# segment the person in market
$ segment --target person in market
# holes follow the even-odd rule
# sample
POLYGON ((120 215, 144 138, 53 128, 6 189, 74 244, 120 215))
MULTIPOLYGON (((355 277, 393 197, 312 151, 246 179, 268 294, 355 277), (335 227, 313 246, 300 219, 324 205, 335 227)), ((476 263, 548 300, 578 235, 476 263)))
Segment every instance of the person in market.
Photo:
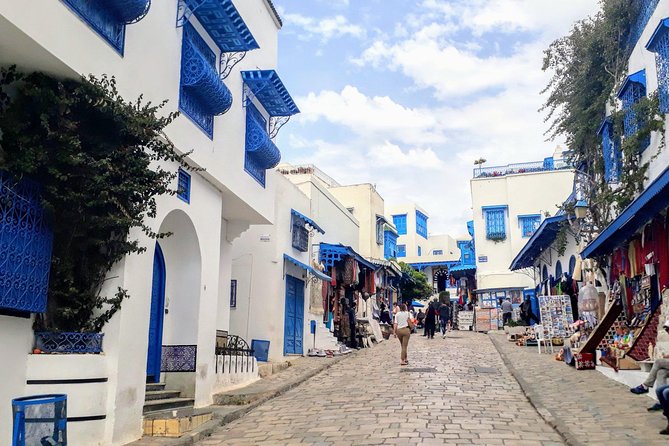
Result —
POLYGON ((513 308, 510 298, 507 297, 502 303, 501 305, 503 317, 503 325, 506 325, 512 320, 513 308))
MULTIPOLYGON (((662 358, 655 359, 652 367, 645 381, 639 385, 630 389, 631 392, 635 394, 643 394, 649 392, 650 387, 655 387, 658 397, 658 401, 661 401, 660 399, 660 389, 669 385, 669 354, 665 354, 662 358)), ((658 411, 663 409, 661 403, 659 402, 647 409, 650 411, 658 411)), ((668 317, 663 326, 664 331, 669 334, 669 319, 668 317)), ((665 407, 665 413, 667 413, 667 409, 665 407)))
POLYGON ((446 336, 447 329, 451 319, 451 307, 445 301, 439 305, 439 317, 440 325, 442 336, 444 339, 446 336))
POLYGON ((437 309, 435 307, 435 303, 431 301, 426 312, 425 321, 426 336, 430 339, 434 339, 436 328, 437 309))
POLYGON ((526 295, 524 300, 521 306, 520 314, 522 319, 525 321, 526 325, 530 326, 533 320, 537 323, 540 323, 540 319, 533 313, 532 308, 530 297, 526 295))
POLYGON ((425 314, 422 310, 423 309, 419 309, 417 315, 416 314, 417 324, 417 328, 424 328, 424 324, 425 314))
POLYGON ((410 314, 407 310, 406 304, 401 304, 400 309, 395 316, 394 327, 394 336, 399 339, 401 346, 401 360, 400 365, 408 365, 408 345, 411 333, 412 323, 410 314))

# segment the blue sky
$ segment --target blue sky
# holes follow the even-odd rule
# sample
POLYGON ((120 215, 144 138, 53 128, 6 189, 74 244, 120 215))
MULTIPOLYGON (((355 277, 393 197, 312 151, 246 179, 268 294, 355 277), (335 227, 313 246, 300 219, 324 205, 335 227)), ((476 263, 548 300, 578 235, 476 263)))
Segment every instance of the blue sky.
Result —
POLYGON ((551 41, 567 33, 575 21, 596 12, 596 0, 274 0, 285 24, 279 36, 279 73, 302 112, 282 129, 277 140, 285 162, 294 164, 313 163, 342 184, 369 182, 375 184, 387 204, 415 201, 430 213, 429 233, 466 234, 465 222, 472 218, 469 186, 474 160, 484 157, 488 166, 538 160, 551 155, 559 141, 543 141, 547 126, 538 110, 544 100, 540 93, 550 76, 540 70, 544 51, 551 41))

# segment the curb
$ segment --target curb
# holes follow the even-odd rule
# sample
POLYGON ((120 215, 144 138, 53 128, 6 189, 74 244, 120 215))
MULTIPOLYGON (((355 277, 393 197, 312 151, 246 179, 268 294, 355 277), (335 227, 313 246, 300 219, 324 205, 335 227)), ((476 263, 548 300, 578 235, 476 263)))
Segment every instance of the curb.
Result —
POLYGON ((500 342, 506 342, 506 340, 495 339, 497 335, 487 335, 495 347, 503 362, 513 377, 518 383, 524 395, 528 401, 544 421, 556 431, 563 439, 568 446, 584 446, 584 444, 577 436, 572 433, 566 423, 558 417, 554 416, 550 410, 540 403, 538 395, 533 391, 531 386, 518 372, 514 366, 510 361, 503 353, 499 345, 500 342))
MULTIPOLYGON (((183 435, 170 441, 165 437, 145 437, 135 442, 131 442, 126 446, 151 446, 150 440, 160 439, 160 446, 189 446, 210 436, 217 428, 225 425, 237 420, 245 415, 252 410, 266 402, 273 399, 302 384, 308 380, 332 367, 336 364, 346 359, 356 355, 363 350, 354 350, 348 355, 332 358, 328 361, 293 380, 282 385, 273 390, 267 392, 262 396, 254 401, 228 413, 220 418, 216 418, 216 413, 214 409, 214 419, 183 435), (142 439, 147 439, 146 445, 142 444, 142 439)), ((283 371, 289 372, 290 368, 283 371)))

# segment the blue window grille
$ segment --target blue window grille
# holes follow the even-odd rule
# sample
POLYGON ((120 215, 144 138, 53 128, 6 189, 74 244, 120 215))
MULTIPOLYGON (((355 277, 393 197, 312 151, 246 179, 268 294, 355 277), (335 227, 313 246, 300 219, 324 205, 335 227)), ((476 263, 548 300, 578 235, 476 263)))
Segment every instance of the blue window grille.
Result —
POLYGON ((635 11, 638 12, 635 22, 632 25, 630 31, 628 44, 630 49, 634 47, 640 38, 643 32, 650 20, 660 0, 637 0, 630 3, 632 7, 639 8, 635 11))
MULTIPOLYGON (((638 117, 634 107, 646 94, 646 79, 645 70, 642 70, 627 77, 618 94, 619 99, 622 101, 622 106, 624 113, 624 117, 623 121, 624 127, 624 137, 630 137, 636 134, 645 124, 640 117, 638 117)), ((648 138, 642 145, 644 149, 649 145, 650 141, 648 138)))
POLYGON ((560 278, 561 277, 563 272, 562 267, 561 261, 558 260, 556 264, 556 268, 555 272, 556 272, 555 276, 556 278, 560 278))
POLYGON ((21 312, 41 313, 46 311, 47 297, 52 248, 52 233, 48 225, 40 202, 39 187, 36 183, 26 180, 15 182, 5 173, 0 172, 0 285, 0 308, 21 312))
POLYGON ((232 104, 232 95, 230 91, 221 79, 216 66, 216 55, 191 24, 186 23, 183 28, 183 36, 181 58, 181 79, 179 101, 179 109, 194 122, 209 138, 213 138, 213 132, 214 116, 222 114, 228 111, 232 104))
POLYGON ((433 255, 443 255, 443 250, 433 250, 433 255))
POLYGON ((67 445, 67 394, 45 394, 12 399, 12 415, 13 419, 12 434, 12 446, 38 445, 67 445))
POLYGON ((178 175, 178 180, 177 197, 187 203, 190 203, 191 181, 191 175, 183 169, 179 168, 178 175))
POLYGON ((538 214, 534 214, 532 215, 524 215, 518 216, 522 237, 525 238, 531 237, 536 230, 539 226, 541 221, 541 216, 538 214))
POLYGON ((397 245, 397 258, 406 257, 406 245, 397 245))
POLYGON ((63 0, 63 2, 95 31, 99 35, 104 39, 118 52, 122 55, 124 50, 125 28, 127 24, 135 23, 142 19, 148 12, 150 5, 150 0, 109 0, 105 1, 95 0, 63 0))
POLYGON ((486 228, 486 238, 490 240, 501 241, 506 239, 506 212, 507 206, 485 206, 483 210, 486 228))
POLYGON ((235 279, 231 280, 230 303, 230 307, 232 308, 236 308, 237 292, 237 281, 238 280, 235 279))
POLYGON ((574 272, 576 264, 576 257, 573 255, 572 255, 569 262, 569 275, 572 276, 574 272))
POLYGON ((604 177, 606 182, 611 183, 617 183, 620 178, 620 174, 622 167, 622 154, 619 140, 615 135, 613 125, 610 118, 607 118, 601 125, 598 133, 602 139, 602 152, 604 164, 604 177))
POLYGON ((407 216, 406 214, 402 214, 400 215, 394 215, 392 216, 393 220, 393 223, 397 230, 399 235, 406 235, 407 233, 407 216))
POLYGON ((82 333, 76 332, 35 332, 35 347, 45 353, 102 353, 102 349, 104 333, 94 333, 86 332, 82 333))
POLYGON ((397 244, 396 244, 398 237, 394 232, 389 230, 384 230, 384 256, 386 259, 397 258, 397 244))
POLYGON ((657 69, 658 88, 660 107, 661 113, 669 113, 669 17, 661 20, 646 46, 647 49, 655 54, 656 65, 657 69))
POLYGON ((422 250, 421 246, 418 246, 417 250, 417 254, 419 257, 422 256, 422 250))
POLYGON ((427 239, 428 235, 427 223, 428 217, 417 209, 416 214, 416 233, 421 236, 427 239))
POLYGON ((271 139, 267 131, 267 120, 252 103, 248 103, 246 107, 246 127, 245 150, 245 170, 264 187, 265 186, 266 170, 275 167, 279 162, 281 158, 280 152, 271 139))

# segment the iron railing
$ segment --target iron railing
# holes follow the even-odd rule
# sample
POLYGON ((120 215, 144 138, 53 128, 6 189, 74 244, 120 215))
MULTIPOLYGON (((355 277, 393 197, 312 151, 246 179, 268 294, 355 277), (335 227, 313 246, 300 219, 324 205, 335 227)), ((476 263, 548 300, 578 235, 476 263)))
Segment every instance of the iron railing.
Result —
POLYGON ((220 373, 226 373, 225 366, 227 357, 229 360, 229 367, 227 373, 233 373, 255 371, 255 362, 254 351, 243 338, 235 335, 230 336, 217 333, 216 360, 216 368, 215 372, 219 374, 219 362, 220 364, 220 373), (232 369, 234 361, 234 372, 232 369))
POLYGON ((547 171, 560 170, 573 168, 573 166, 563 159, 547 159, 547 160, 532 162, 511 164, 503 166, 481 167, 473 169, 473 178, 497 177, 514 174, 518 174, 547 171))

